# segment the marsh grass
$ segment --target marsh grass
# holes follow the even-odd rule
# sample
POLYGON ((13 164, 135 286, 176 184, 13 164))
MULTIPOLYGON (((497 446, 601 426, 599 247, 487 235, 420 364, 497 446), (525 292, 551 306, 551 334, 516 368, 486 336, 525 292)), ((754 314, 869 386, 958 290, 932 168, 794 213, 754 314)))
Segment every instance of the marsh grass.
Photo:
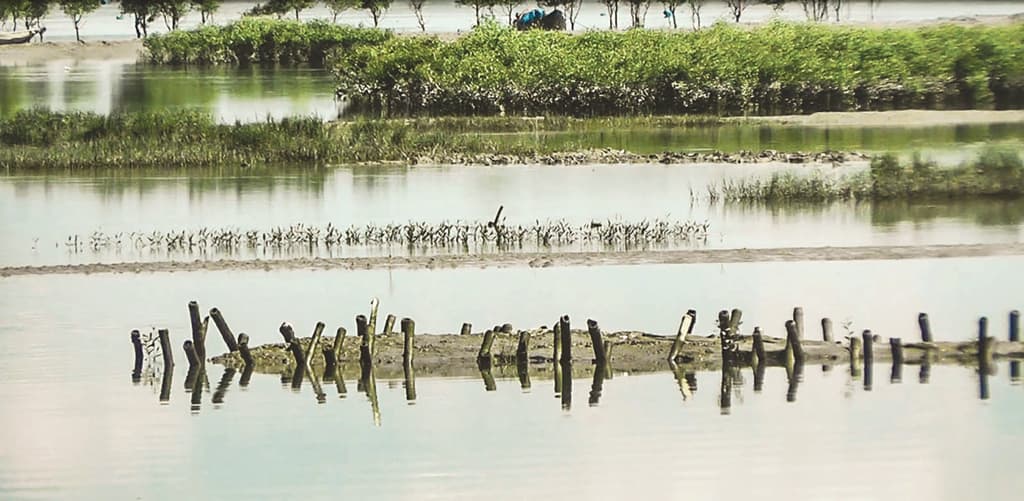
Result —
POLYGON ((846 175, 834 176, 818 171, 808 175, 785 172, 773 174, 770 178, 728 181, 708 187, 707 198, 712 202, 755 202, 778 203, 827 202, 839 200, 860 200, 929 199, 975 197, 1018 197, 1024 195, 1024 164, 1018 151, 1006 147, 988 146, 975 159, 955 167, 942 167, 915 154, 909 162, 901 163, 895 155, 889 154, 874 157, 866 171, 846 175))

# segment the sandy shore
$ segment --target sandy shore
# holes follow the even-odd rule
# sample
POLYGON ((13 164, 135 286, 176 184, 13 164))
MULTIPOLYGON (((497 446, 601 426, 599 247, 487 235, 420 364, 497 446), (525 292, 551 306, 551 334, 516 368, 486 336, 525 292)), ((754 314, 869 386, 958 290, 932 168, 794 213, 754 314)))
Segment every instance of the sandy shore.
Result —
POLYGON ((745 249, 684 250, 672 251, 522 253, 439 256, 340 258, 307 258, 272 260, 233 260, 138 262, 100 264, 0 267, 0 277, 110 273, 132 273, 216 271, 269 271, 353 269, 435 269, 469 267, 479 268, 624 265, 828 261, 883 260, 954 258, 1007 256, 1024 256, 1024 244, 1008 244, 828 247, 745 249))
POLYGON ((76 42, 55 42, 33 43, 25 45, 0 45, 0 65, 15 65, 40 64, 56 60, 138 60, 143 47, 141 40, 125 40, 123 41, 91 41, 80 44, 76 42))

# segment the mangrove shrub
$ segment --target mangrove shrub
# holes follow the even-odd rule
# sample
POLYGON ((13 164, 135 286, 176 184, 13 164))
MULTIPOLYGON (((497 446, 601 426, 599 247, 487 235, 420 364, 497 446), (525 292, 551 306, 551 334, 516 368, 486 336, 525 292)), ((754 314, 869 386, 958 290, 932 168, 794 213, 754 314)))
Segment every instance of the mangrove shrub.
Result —
POLYGON ((1017 108, 1024 102, 1024 23, 1001 26, 967 27, 951 25, 882 29, 773 22, 753 30, 720 23, 711 28, 689 33, 637 30, 624 32, 594 31, 577 35, 537 30, 520 32, 486 21, 470 33, 447 43, 432 37, 401 37, 339 53, 334 59, 341 94, 389 110, 407 110, 412 113, 560 113, 577 115, 662 112, 666 113, 769 114, 823 111, 919 108, 1017 108))

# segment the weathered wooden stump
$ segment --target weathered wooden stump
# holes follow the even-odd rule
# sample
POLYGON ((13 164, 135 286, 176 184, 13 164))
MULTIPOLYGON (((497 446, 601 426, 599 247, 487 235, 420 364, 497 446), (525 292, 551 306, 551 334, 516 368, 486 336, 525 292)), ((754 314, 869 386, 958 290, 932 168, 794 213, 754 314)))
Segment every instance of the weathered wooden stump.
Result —
POLYGON ((404 340, 403 349, 403 363, 409 365, 413 364, 414 353, 415 322, 410 318, 403 318, 401 321, 401 328, 404 340))
POLYGON ((559 361, 565 364, 572 364, 572 340, 570 319, 568 315, 563 315, 559 320, 559 325, 561 333, 561 356, 559 361))
POLYGON ((928 314, 923 312, 919 313, 918 320, 921 336, 923 342, 932 342, 933 339, 928 314))
POLYGON ((134 361, 132 375, 132 382, 139 382, 141 379, 141 375, 144 357, 143 352, 143 346, 141 340, 141 336, 138 330, 133 330, 130 335, 134 350, 134 361))
POLYGON ((238 350, 244 364, 247 368, 254 366, 254 361, 249 348, 249 336, 244 333, 240 333, 238 337, 238 350))
POLYGON ((833 327, 831 319, 826 317, 821 320, 822 327, 823 341, 828 342, 833 342, 833 327))
POLYGON ((192 337, 195 350, 199 358, 205 360, 206 356, 205 342, 206 326, 206 322, 200 318, 199 308, 196 301, 192 301, 188 303, 188 308, 192 333, 192 337))
POLYGON ((601 331, 597 321, 589 318, 587 321, 588 330, 592 343, 594 353, 595 361, 599 366, 606 363, 606 354, 601 331))
POLYGON ((189 364, 190 368, 201 364, 193 344, 192 340, 186 340, 183 344, 183 348, 186 355, 187 360, 189 364))
POLYGON ((158 335, 164 367, 164 371, 168 373, 168 369, 174 367, 173 357, 170 340, 169 339, 169 331, 166 329, 158 329, 158 335))
POLYGON ((696 319, 696 311, 691 309, 682 316, 677 334, 670 350, 668 357, 670 361, 676 361, 683 344, 686 340, 686 336, 692 333, 696 319))
POLYGON ((234 335, 227 324, 218 308, 211 308, 209 315, 212 318, 228 349, 231 352, 237 351, 238 347, 236 339, 234 335))

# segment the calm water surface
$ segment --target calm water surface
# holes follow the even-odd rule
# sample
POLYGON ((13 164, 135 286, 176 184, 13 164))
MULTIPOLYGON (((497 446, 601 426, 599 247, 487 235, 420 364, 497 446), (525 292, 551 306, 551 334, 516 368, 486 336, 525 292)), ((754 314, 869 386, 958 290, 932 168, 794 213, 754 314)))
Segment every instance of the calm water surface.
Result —
POLYGON ((176 68, 148 66, 128 61, 77 61, 57 59, 44 64, 20 66, 0 66, 0 119, 24 109, 44 108, 56 111, 83 111, 103 114, 174 109, 188 109, 208 112, 222 122, 247 122, 298 115, 314 115, 327 119, 337 118, 342 106, 334 100, 334 79, 324 69, 285 67, 263 68, 176 68))
MULTIPOLYGON (((66 245, 70 235, 78 235, 84 243, 95 230, 109 234, 139 232, 194 230, 204 227, 265 231, 298 223, 325 227, 329 223, 342 227, 421 221, 490 221, 499 205, 504 205, 507 224, 528 226, 538 221, 563 219, 579 226, 594 221, 663 218, 709 222, 711 229, 706 242, 680 242, 676 246, 717 248, 985 243, 1015 243, 1024 238, 1024 200, 991 200, 927 203, 840 203, 810 206, 709 204, 704 196, 708 186, 733 178, 765 176, 791 167, 768 164, 723 166, 698 165, 678 166, 650 165, 565 167, 373 167, 240 172, 236 170, 190 171, 183 173, 116 173, 93 176, 0 176, 0 231, 6 242, 0 249, 0 264, 7 266, 148 260, 226 258, 226 254, 174 253, 124 244, 95 251, 86 246, 76 251, 66 245)), ((259 250, 240 249, 234 258, 266 258, 313 255, 345 256, 373 254, 405 255, 412 251, 404 247, 298 248, 259 250)), ((843 168, 820 167, 822 175, 839 175, 864 166, 843 168)), ((458 249, 427 249, 433 252, 463 252, 458 249)), ((561 250, 583 250, 579 244, 561 250)), ((471 251, 494 251, 476 247, 471 251)))
POLYGON ((197 407, 184 384, 184 363, 175 370, 168 403, 159 404, 159 380, 128 381, 132 357, 128 334, 131 328, 170 327, 177 358, 187 329, 186 300, 198 298, 203 308, 218 305, 236 330, 251 333, 254 344, 278 340, 274 328, 282 319, 303 327, 319 320, 348 325, 372 293, 381 296, 383 311, 414 317, 422 331, 454 330, 463 321, 534 325, 562 314, 598 318, 606 329, 641 328, 669 333, 683 310, 694 306, 701 314, 700 331, 710 328, 709 312, 729 305, 744 308, 746 323, 776 330, 794 304, 804 304, 809 319, 852 316, 856 328, 870 327, 884 335, 915 336, 917 311, 930 311, 937 339, 971 339, 977 315, 991 315, 990 334, 1005 337, 1005 311, 1020 304, 1014 288, 1024 277, 1024 259, 1013 258, 840 263, 812 263, 479 270, 432 271, 264 272, 25 277, 0 279, 0 441, 0 497, 7 499, 70 498, 172 498, 184 484, 216 498, 353 496, 359 498, 521 498, 544 494, 606 498, 665 496, 665 492, 686 492, 700 498, 790 497, 832 499, 1015 499, 1022 485, 1014 455, 1024 444, 1019 418, 1024 408, 1024 391, 1003 364, 986 380, 988 399, 981 401, 979 376, 970 367, 934 366, 927 384, 918 383, 916 367, 905 367, 902 384, 890 383, 888 364, 877 364, 870 392, 841 365, 826 373, 809 365, 791 403, 785 370, 769 369, 761 392, 754 392, 749 368, 734 382, 728 414, 722 412, 719 372, 694 372, 695 393, 684 400, 672 373, 613 374, 593 407, 590 377, 576 377, 571 407, 565 410, 545 373, 536 371, 531 389, 525 393, 517 380, 500 379, 491 393, 480 379, 418 379, 415 405, 410 405, 401 380, 377 379, 379 421, 355 380, 348 381, 347 398, 340 399, 330 384, 327 403, 317 404, 308 383, 296 393, 277 376, 254 375, 243 389, 239 377, 212 365, 197 407))

